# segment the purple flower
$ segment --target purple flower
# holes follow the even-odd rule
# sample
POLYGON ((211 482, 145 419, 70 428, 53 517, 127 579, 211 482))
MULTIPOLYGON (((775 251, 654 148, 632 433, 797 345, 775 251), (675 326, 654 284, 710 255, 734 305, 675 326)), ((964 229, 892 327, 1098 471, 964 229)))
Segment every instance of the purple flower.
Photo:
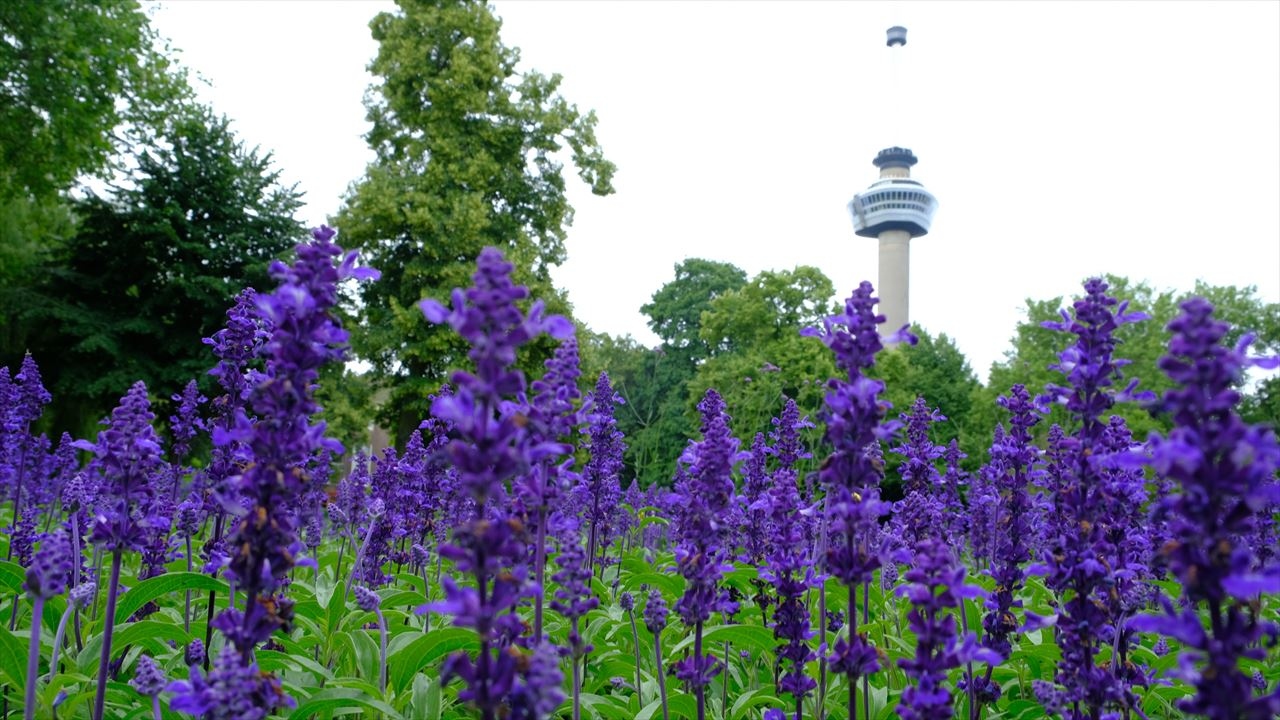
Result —
POLYGON ((474 660, 467 654, 456 654, 447 659, 441 671, 442 680, 462 679, 466 687, 459 692, 458 699, 475 707, 486 717, 496 715, 514 697, 528 698, 539 695, 530 663, 517 662, 518 651, 507 651, 524 629, 516 606, 530 591, 527 581, 527 526, 507 511, 508 484, 552 452, 559 452, 529 430, 529 418, 517 400, 525 390, 525 377, 514 365, 518 348, 545 332, 560 340, 572 336, 573 325, 561 316, 544 317, 542 302, 535 302, 526 317, 515 304, 529 295, 527 289, 511 282, 512 267, 496 248, 485 248, 478 257, 473 288, 454 290, 450 309, 430 298, 419 305, 428 322, 449 324, 471 346, 468 355, 475 373, 458 370, 452 374, 453 394, 440 393, 432 402, 432 416, 449 429, 450 437, 439 453, 456 470, 457 488, 475 503, 475 515, 455 528, 452 543, 440 546, 440 555, 453 560, 458 571, 474 576, 474 585, 463 587, 447 576, 443 580, 445 600, 422 609, 452 614, 455 625, 474 627, 480 646, 474 660))
POLYGON ((149 697, 154 697, 164 690, 168 682, 163 672, 149 655, 142 654, 138 657, 133 677, 128 684, 140 694, 149 697))
POLYGON ((555 561, 560 569, 551 578, 559 585, 550 606, 571 622, 572 626, 569 633, 569 643, 574 653, 579 656, 589 651, 590 647, 583 645, 578 632, 578 621, 599 604, 589 588, 592 574, 586 563, 585 553, 581 541, 577 519, 572 516, 557 518, 555 532, 559 553, 555 561))
POLYGON ((1031 428, 1041 419, 1024 385, 1017 384, 997 402, 1010 413, 1008 432, 998 433, 990 451, 991 461, 984 470, 996 493, 993 511, 994 531, 991 536, 991 575, 995 581, 996 590, 987 600, 987 614, 983 620, 986 645, 1006 658, 1012 650, 1011 637, 1020 624, 1013 611, 1022 606, 1021 600, 1016 599, 1025 578, 1024 568, 1031 558, 1031 548, 1028 541, 1031 536, 1032 505, 1029 489, 1038 477, 1035 467, 1038 451, 1032 441, 1031 428))
POLYGON ((1177 703, 1182 711, 1212 718, 1270 718, 1280 714, 1280 690, 1254 695, 1250 678, 1241 667, 1240 659, 1262 659, 1266 652, 1258 643, 1267 636, 1273 645, 1279 629, 1257 613, 1256 596, 1280 592, 1280 567, 1258 567, 1246 539, 1257 523, 1271 522, 1258 511, 1277 501, 1276 469, 1280 466, 1280 449, 1270 428, 1249 425, 1235 412, 1240 396, 1235 387, 1250 366, 1270 366, 1276 363, 1248 358, 1249 336, 1234 348, 1223 345, 1228 325, 1213 318, 1213 305, 1198 297, 1182 304, 1182 313, 1168 326, 1173 335, 1168 354, 1159 365, 1175 384, 1155 406, 1172 416, 1174 426, 1166 438, 1154 434, 1150 441, 1150 463, 1158 475, 1175 481, 1176 489, 1158 503, 1152 516, 1169 524, 1170 541, 1162 549, 1170 571, 1181 581, 1183 592, 1177 608, 1164 599, 1165 613, 1138 617, 1128 624, 1132 629, 1159 633, 1178 640, 1184 648, 1175 674, 1195 688, 1195 695, 1177 703), (1202 613, 1210 616, 1207 629, 1201 622, 1202 613))
POLYGON ((146 530, 152 522, 147 516, 154 493, 151 481, 152 475, 162 466, 160 442, 151 423, 155 416, 151 411, 146 386, 139 381, 133 385, 113 412, 107 429, 99 433, 97 444, 78 441, 76 447, 93 452, 104 481, 97 504, 98 512, 93 529, 93 539, 111 550, 142 550, 147 537, 146 530))
POLYGON ((204 664, 206 657, 205 648, 203 642, 197 638, 191 640, 184 650, 184 663, 190 667, 199 666, 204 664))
POLYGON ((579 486, 586 494, 583 504, 589 526, 588 544, 589 562, 594 567, 594 559, 608 548, 621 524, 620 517, 623 511, 619 504, 622 493, 620 482, 625 446, 622 433, 616 428, 615 407, 623 401, 614 391, 607 374, 602 372, 590 397, 591 409, 588 415, 588 426, 584 431, 589 438, 587 446, 590 455, 583 470, 583 481, 579 486))
POLYGON ((643 614, 645 626, 654 636, 658 636, 667 624, 669 610, 664 598, 658 590, 654 589, 650 591, 643 614))
POLYGON ((947 672, 968 662, 977 661, 995 664, 1003 660, 999 654, 979 646, 972 634, 958 638, 955 617, 950 612, 960 610, 963 598, 980 596, 983 592, 975 586, 966 584, 964 567, 958 564, 945 543, 934 539, 924 539, 915 547, 915 566, 904 574, 905 584, 898 588, 897 594, 907 596, 913 605, 908 617, 908 625, 917 637, 915 658, 900 659, 898 663, 912 682, 903 692, 897 711, 902 718, 945 720, 952 717, 952 699, 950 690, 946 685, 947 672))
POLYGON ((25 588, 32 596, 47 600, 60 595, 66 591, 72 565, 71 547, 68 538, 62 531, 58 531, 46 537, 35 552, 31 566, 27 568, 25 588))
POLYGON ((738 499, 742 506, 738 514, 740 543, 743 549, 742 561, 755 565, 761 564, 769 551, 771 503, 768 494, 769 485, 766 464, 769 450, 763 433, 756 433, 750 453, 742 468, 743 484, 743 495, 738 499))
POLYGON ((776 428, 774 452, 779 456, 780 466, 773 474, 767 496, 758 501, 768 514, 771 533, 767 566, 760 568, 760 577, 773 585, 778 600, 773 617, 774 637, 781 643, 777 651, 779 661, 784 667, 778 683, 779 690, 791 693, 798 708, 816 684, 805 672, 805 665, 816 657, 808 642, 815 636, 805 596, 813 589, 820 586, 822 580, 813 569, 808 550, 808 528, 802 517, 804 511, 793 463, 800 455, 797 430, 804 425, 793 400, 788 397, 781 417, 774 422, 776 428))
POLYGON ((229 644, 222 650, 207 675, 202 674, 198 666, 190 665, 190 680, 171 682, 165 689, 175 694, 170 703, 170 709, 213 720, 261 720, 267 717, 273 708, 293 706, 293 700, 283 692, 278 680, 272 675, 260 672, 255 661, 243 665, 240 654, 229 644))
POLYGON ((559 657, 554 646, 544 642, 539 644, 525 656, 525 682, 513 689, 509 700, 510 720, 543 720, 551 716, 565 699, 565 695, 562 690, 563 676, 559 667, 559 657))
POLYGON ((190 452, 190 443, 201 431, 205 430, 205 425, 198 414, 198 406, 208 401, 199 391, 196 383, 193 379, 185 386, 182 394, 174 394, 171 399, 179 405, 177 414, 170 417, 170 432, 173 442, 171 455, 174 463, 182 463, 190 452))
POLYGON ((1117 446, 1120 437, 1103 417, 1118 401, 1143 399, 1150 393, 1135 393, 1136 379, 1119 391, 1114 388, 1127 361, 1114 357, 1118 342, 1114 333, 1121 325, 1146 319, 1141 313, 1126 313, 1126 305, 1107 295, 1108 284, 1094 277, 1085 283, 1085 296, 1074 303, 1071 313, 1063 311, 1063 321, 1043 325, 1075 336, 1074 343, 1061 352, 1054 366, 1068 378, 1068 387, 1048 386, 1042 399, 1064 403, 1075 431, 1070 436, 1058 427, 1051 428, 1045 470, 1052 510, 1044 523, 1043 572, 1047 573, 1046 585, 1059 595, 1056 635, 1063 654, 1054 678, 1064 689, 1063 699, 1073 708, 1068 717, 1075 718, 1078 707, 1125 710, 1135 707, 1140 700, 1131 687, 1144 683, 1143 674, 1129 667, 1128 653, 1132 638, 1123 631, 1120 605, 1109 601, 1121 591, 1116 582, 1132 580, 1119 539, 1125 535, 1143 499, 1129 492, 1117 492, 1117 481, 1124 479, 1109 472, 1112 459, 1130 451, 1117 446), (1100 666, 1095 660, 1104 642, 1113 648, 1113 667, 1100 666))
POLYGON ((366 612, 375 612, 380 606, 381 599, 375 590, 357 584, 353 589, 357 605, 360 609, 366 612))

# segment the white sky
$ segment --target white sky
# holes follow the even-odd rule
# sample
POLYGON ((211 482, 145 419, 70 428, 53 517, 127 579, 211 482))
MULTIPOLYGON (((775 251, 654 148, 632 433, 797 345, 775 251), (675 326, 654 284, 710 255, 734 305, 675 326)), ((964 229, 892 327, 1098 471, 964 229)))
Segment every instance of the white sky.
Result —
MULTIPOLYGON (((567 243, 569 260, 554 276, 568 291, 577 316, 594 329, 656 343, 638 308, 673 275, 673 266, 689 256, 732 262, 749 273, 815 264, 834 280, 841 300, 864 278, 876 282, 876 240, 855 237, 844 205, 878 177, 870 161, 880 148, 903 144, 921 159, 913 172, 941 201, 930 235, 912 241, 911 320, 955 339, 981 378, 1007 348, 1026 299, 1075 294, 1086 275, 1108 272, 1149 281, 1157 288, 1189 289, 1197 278, 1216 284, 1256 285, 1264 301, 1280 302, 1280 2, 887 2, 522 2, 496 2, 505 44, 521 48, 523 67, 564 75, 564 97, 599 116, 598 139, 618 170, 615 196, 596 198, 569 172, 570 196, 577 215, 567 243), (906 48, 885 48, 885 28, 899 23, 910 29, 906 48)), ((307 192, 303 220, 316 225, 337 211, 342 193, 368 163, 362 95, 373 79, 363 70, 376 51, 366 24, 387 2, 198 2, 190 0, 156 6, 152 24, 181 51, 180 60, 211 83, 201 93, 247 142, 273 152, 284 179, 307 192)))

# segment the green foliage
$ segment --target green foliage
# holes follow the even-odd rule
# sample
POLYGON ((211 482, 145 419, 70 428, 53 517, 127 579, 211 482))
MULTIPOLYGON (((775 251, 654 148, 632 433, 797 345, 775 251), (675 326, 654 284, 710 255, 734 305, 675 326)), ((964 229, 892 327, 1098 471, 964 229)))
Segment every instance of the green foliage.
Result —
POLYGON ((113 152, 129 141, 139 141, 176 100, 190 95, 183 74, 174 72, 161 52, 155 48, 156 39, 138 3, 133 0, 55 0, 47 2, 0 2, 0 202, 15 197, 28 197, 43 201, 70 187, 80 176, 106 169, 113 152))
POLYGON ((341 442, 346 450, 350 452, 367 444, 370 438, 370 410, 374 405, 374 385, 370 375, 356 372, 340 364, 331 363, 321 369, 315 397, 322 408, 319 418, 327 422, 326 435, 341 442))
POLYGON ((746 443, 757 433, 771 430, 770 419, 780 414, 787 397, 795 399, 802 415, 815 416, 822 404, 825 380, 836 372, 831 353, 818 339, 800 335, 802 328, 820 324, 822 319, 834 312, 834 285, 817 267, 801 266, 789 271, 763 271, 745 285, 713 298, 701 318, 700 341, 712 350, 711 356, 697 367, 696 376, 690 383, 690 403, 695 403, 711 387, 722 394, 731 410, 735 433, 746 443))
POLYGON ((646 348, 629 336, 618 338, 579 328, 582 373, 581 382, 584 393, 592 390, 601 371, 608 372, 613 389, 624 401, 615 410, 618 427, 625 435, 626 450, 624 460, 626 468, 622 482, 625 487, 635 477, 642 487, 668 482, 674 470, 674 462, 693 432, 685 412, 685 386, 689 377, 687 367, 661 349, 646 348))
POLYGON ((222 327, 236 293, 246 285, 268 290, 267 265, 302 239, 303 229, 292 215, 300 204, 296 191, 280 186, 270 158, 242 146, 224 119, 203 108, 191 108, 167 121, 162 143, 139 154, 133 186, 117 189, 109 199, 91 195, 75 203, 79 228, 44 265, 40 283, 31 292, 40 300, 26 305, 21 313, 31 332, 28 342, 56 399, 57 425, 78 430, 107 413, 130 383, 142 379, 162 399, 180 390, 189 378, 204 378, 215 360, 201 341, 222 327))
MULTIPOLYGON (((401 441, 428 412, 426 399, 451 369, 466 365, 465 347, 451 330, 426 323, 416 305, 424 296, 447 300, 453 288, 469 286, 475 259, 484 246, 498 246, 516 266, 515 282, 529 286, 533 297, 545 299, 551 312, 568 313, 568 304, 552 284, 549 270, 565 259, 564 237, 573 215, 565 194, 563 159, 567 152, 580 177, 599 195, 611 194, 614 166, 604 158, 594 135, 594 113, 582 113, 558 93, 561 76, 516 72, 520 53, 500 41, 500 22, 482 2, 401 0, 397 13, 381 13, 369 24, 380 49, 369 69, 379 80, 365 101, 372 128, 367 137, 376 159, 351 189, 335 222, 345 246, 360 249, 366 261, 383 272, 381 280, 361 288, 361 324, 352 339, 358 354, 370 362, 379 385, 391 391, 381 416, 401 441)), ((522 360, 535 377, 554 346, 544 341, 522 360)))
POLYGON ((641 312, 649 317, 648 325, 663 342, 663 350, 692 365, 710 356, 713 350, 712 345, 701 338, 702 314, 709 311, 715 299, 746 284, 746 273, 732 264, 691 257, 675 266, 675 277, 653 294, 651 302, 641 307, 641 312))

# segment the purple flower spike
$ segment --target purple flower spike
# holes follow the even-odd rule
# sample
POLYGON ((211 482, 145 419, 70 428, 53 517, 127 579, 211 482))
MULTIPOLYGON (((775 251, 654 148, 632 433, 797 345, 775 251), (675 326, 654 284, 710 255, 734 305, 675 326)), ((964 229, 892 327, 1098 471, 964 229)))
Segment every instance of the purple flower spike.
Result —
POLYGON ((150 477, 162 464, 159 438, 151 424, 155 416, 151 411, 146 385, 139 381, 133 385, 113 412, 107 429, 99 433, 97 444, 78 441, 75 447, 93 452, 104 481, 97 505, 98 512, 93 529, 93 541, 104 543, 108 550, 142 550, 147 539, 146 526, 150 522, 145 516, 154 495, 150 477))
POLYGON ((650 591, 643 614, 645 627, 655 636, 659 635, 666 626, 668 619, 669 610, 664 598, 657 589, 650 591))
POLYGON ((133 677, 128 684, 140 694, 149 697, 157 696, 167 685, 168 681, 163 672, 149 655, 144 654, 138 657, 133 677))
POLYGON ((197 666, 191 666, 189 680, 171 682, 165 690, 176 694, 170 702, 170 709, 214 720, 262 720, 269 715, 271 708, 293 706, 293 701, 285 694, 274 676, 260 672, 256 663, 242 664, 239 654, 228 644, 217 658, 207 675, 203 675, 197 666))
POLYGON ((1183 596, 1176 606, 1166 601, 1164 614, 1136 617, 1129 625, 1135 630, 1156 632, 1179 641, 1184 648, 1175 674, 1195 688, 1195 695, 1178 702, 1180 710, 1216 720, 1230 718, 1260 719, 1280 716, 1280 691, 1257 690, 1241 666, 1240 659, 1262 660, 1266 652, 1260 644, 1265 637, 1273 647, 1280 630, 1257 612, 1257 596, 1280 593, 1280 566, 1259 567, 1247 539, 1257 524, 1271 521, 1258 510, 1277 502, 1276 468, 1280 467, 1280 447, 1270 429, 1245 423, 1235 410, 1241 396, 1234 387, 1249 366, 1270 364, 1247 357, 1248 337, 1233 349, 1222 342, 1229 327, 1213 317, 1213 305, 1198 297, 1182 304, 1182 312, 1171 324, 1170 352, 1159 365, 1176 385, 1155 406, 1171 415, 1175 425, 1166 438, 1154 434, 1149 443, 1152 466, 1158 475, 1176 482, 1174 490, 1155 506, 1153 519, 1168 522, 1170 539, 1162 549, 1170 571, 1182 582, 1183 596), (1200 621, 1205 612, 1210 616, 1207 628, 1200 621))
POLYGON ((979 646, 972 634, 958 638, 955 616, 949 613, 962 609, 962 599, 983 594, 978 587, 966 584, 964 568, 958 564, 944 542, 926 538, 915 547, 915 566, 904 575, 905 583, 896 592, 909 598, 913 607, 908 616, 908 625, 917 636, 916 657, 899 660, 899 664, 913 683, 904 690, 898 709, 899 715, 908 720, 941 720, 952 717, 952 695, 946 684, 947 672, 968 662, 977 661, 995 664, 1004 660, 999 654, 979 646))
POLYGON ((375 591, 363 586, 358 585, 353 588, 357 606, 362 610, 366 612, 375 612, 380 606, 381 599, 375 591))
POLYGON ((543 316, 543 304, 535 302, 526 317, 517 305, 529 292, 511 281, 512 267, 495 248, 487 248, 479 255, 471 289, 454 289, 450 308, 434 300, 424 300, 420 306, 428 322, 449 324, 471 346, 468 355, 475 372, 455 371, 452 375, 453 393, 439 393, 432 402, 433 421, 449 428, 450 439, 438 454, 456 471, 456 495, 468 496, 475 509, 455 530, 451 543, 440 546, 440 555, 453 560, 458 571, 473 576, 475 583, 465 587, 448 577, 442 578, 445 600, 422 608, 451 614, 455 625, 474 627, 480 644, 477 655, 456 654, 447 659, 440 672, 444 683, 459 677, 466 685, 457 696, 488 718, 509 710, 508 698, 538 696, 533 664, 511 647, 524 628, 516 607, 530 592, 527 580, 529 548, 527 524, 508 513, 508 484, 561 447, 531 427, 524 403, 525 377, 514 365, 517 349, 544 333, 563 340, 572 335, 573 325, 561 316, 543 316))
POLYGON ((72 560, 70 542, 64 532, 58 530, 43 541, 35 552, 32 564, 27 570, 25 587, 32 596, 47 600, 60 595, 66 591, 72 567, 72 560))
POLYGON ((199 666, 204 664, 206 657, 205 647, 202 641, 198 638, 192 640, 186 647, 184 651, 184 663, 190 667, 199 666))

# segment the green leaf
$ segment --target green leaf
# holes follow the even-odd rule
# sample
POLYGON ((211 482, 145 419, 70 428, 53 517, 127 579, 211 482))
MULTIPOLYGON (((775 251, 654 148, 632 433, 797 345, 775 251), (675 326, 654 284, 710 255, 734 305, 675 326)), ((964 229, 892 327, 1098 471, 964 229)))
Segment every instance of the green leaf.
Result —
POLYGON ((407 687, 414 675, 445 655, 457 651, 473 651, 479 649, 479 644, 473 631, 460 628, 443 628, 430 632, 415 640, 398 652, 388 658, 389 686, 399 693, 407 687))
MULTIPOLYGON (((772 631, 764 627, 745 625, 720 625, 703 627, 703 645, 713 641, 720 643, 727 641, 739 649, 750 649, 755 657, 767 656, 772 657, 775 649, 775 641, 772 631)), ((692 645, 695 639, 693 635, 689 635, 670 647, 667 652, 669 658, 677 658, 680 652, 692 645)))
POLYGON ((0 671, 8 676, 13 685, 18 688, 25 688, 26 682, 26 672, 25 657, 26 651, 21 642, 4 627, 0 627, 0 671))
POLYGON ((782 700, 773 695, 774 690, 771 686, 754 690, 750 690, 741 694, 734 700, 730 710, 730 715, 733 720, 742 720, 748 711, 753 708, 765 705, 772 707, 784 708, 785 706, 782 700))
POLYGON ((190 590, 214 591, 221 594, 229 592, 229 585, 223 580, 211 577, 202 573, 188 572, 173 572, 144 580, 119 597, 117 603, 115 617, 115 624, 123 623, 149 602, 174 592, 190 590))
POLYGON ((7 590, 14 594, 22 594, 24 591, 23 587, 25 580, 25 570, 19 565, 15 563, 7 561, 0 561, 0 588, 7 590))
POLYGON ((623 585, 629 590, 635 591, 640 585, 646 585, 657 588, 667 597, 676 597, 683 593, 685 583, 683 578, 677 575, 652 572, 633 574, 623 580, 623 585))
POLYGON ((329 688, 320 691, 298 704, 298 706, 289 716, 289 720, 306 720, 324 713, 345 714, 352 712, 373 711, 393 720, 403 720, 403 716, 390 705, 377 699, 371 698, 361 691, 348 688, 329 688))
POLYGON ((413 678, 412 693, 407 720, 438 720, 441 712, 441 687, 438 679, 430 678, 423 674, 416 674, 413 678))

